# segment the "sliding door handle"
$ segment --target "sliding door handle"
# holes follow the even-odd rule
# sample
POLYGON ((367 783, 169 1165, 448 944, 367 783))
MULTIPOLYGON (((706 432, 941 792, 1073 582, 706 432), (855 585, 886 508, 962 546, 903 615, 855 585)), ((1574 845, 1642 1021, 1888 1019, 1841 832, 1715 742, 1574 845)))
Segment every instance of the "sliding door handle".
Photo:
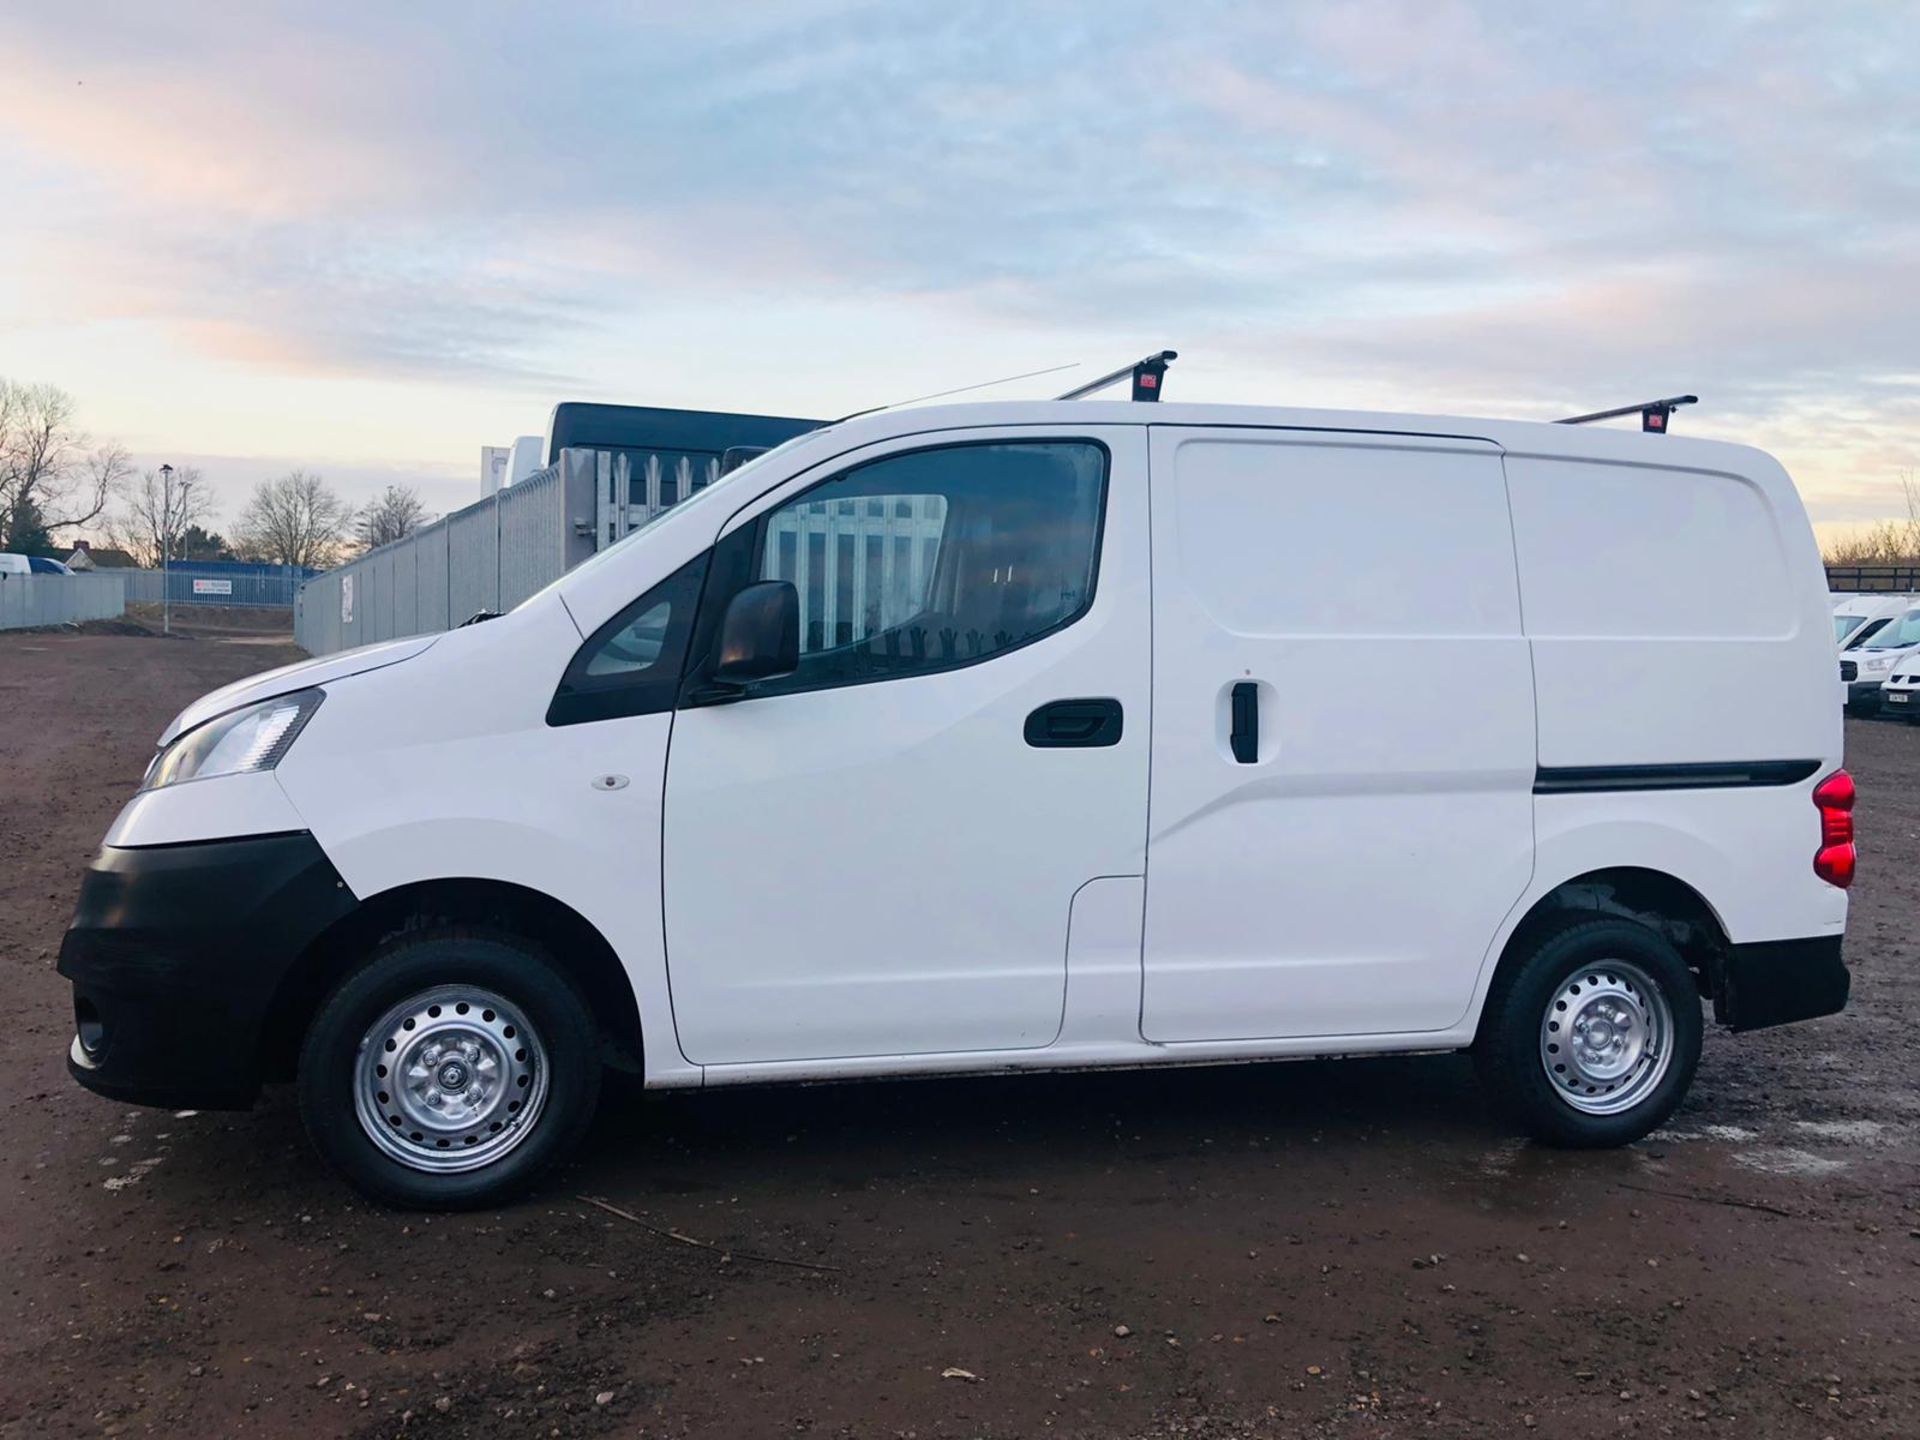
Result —
POLYGON ((1231 713, 1230 746, 1235 761, 1240 764, 1257 764, 1259 749, 1259 712, 1258 689, 1256 682, 1244 681, 1233 685, 1231 693, 1231 713))

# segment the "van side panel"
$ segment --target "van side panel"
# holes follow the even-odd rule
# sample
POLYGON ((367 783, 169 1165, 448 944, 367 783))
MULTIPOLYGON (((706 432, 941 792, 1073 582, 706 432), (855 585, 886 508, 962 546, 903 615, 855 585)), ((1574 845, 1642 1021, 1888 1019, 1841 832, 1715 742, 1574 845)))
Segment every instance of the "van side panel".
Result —
POLYGON ((1534 735, 1531 670, 1520 618, 1505 488, 1497 449, 1477 442, 1285 431, 1155 428, 1153 441, 1154 705, 1142 1032, 1157 1043, 1442 1031, 1466 1013, 1486 948, 1531 875, 1534 735), (1238 758, 1231 743, 1233 689, 1244 683, 1257 692, 1258 754, 1238 758))
POLYGON ((1532 642, 1539 711, 1539 763, 1544 767, 1609 766, 1839 758, 1839 700, 1829 608, 1810 532, 1790 485, 1771 462, 1778 484, 1742 474, 1509 453, 1506 459, 1527 635, 1532 642))
POLYGON ((1568 879, 1600 869, 1631 865, 1670 874, 1700 892, 1734 943, 1834 935, 1845 925, 1845 895, 1812 873, 1821 828, 1810 791, 1842 761, 1841 693, 1834 662, 1830 603, 1813 536, 1791 482, 1775 462, 1759 453, 1716 447, 1716 459, 1743 461, 1738 470, 1510 453, 1506 457, 1524 614, 1535 663, 1542 793, 1536 798, 1537 871, 1526 904, 1568 879), (1698 788, 1660 788, 1660 768, 1759 761, 1801 762, 1806 772, 1784 783, 1763 773, 1698 788))

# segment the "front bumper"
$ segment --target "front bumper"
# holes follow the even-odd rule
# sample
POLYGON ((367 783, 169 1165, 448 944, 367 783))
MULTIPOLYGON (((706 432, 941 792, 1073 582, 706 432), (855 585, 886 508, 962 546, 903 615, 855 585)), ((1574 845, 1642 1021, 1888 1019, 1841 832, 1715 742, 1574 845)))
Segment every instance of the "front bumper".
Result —
POLYGON ((68 1054, 70 1071, 83 1086, 117 1100, 150 1105, 244 1109, 261 1085, 261 1034, 281 986, 315 937, 358 904, 310 834, 294 833, 137 848, 104 847, 85 876, 75 914, 62 945, 58 969, 75 988, 76 1032, 68 1054))
POLYGON ((1842 937, 1836 936, 1731 945, 1718 965, 1713 988, 1715 1020, 1737 1031, 1747 1031, 1837 1013, 1845 1008, 1850 994, 1850 974, 1842 957, 1842 937))
POLYGON ((1847 708, 1863 711, 1877 710, 1882 702, 1882 687, 1886 678, 1884 674, 1874 678, 1847 683, 1847 708))

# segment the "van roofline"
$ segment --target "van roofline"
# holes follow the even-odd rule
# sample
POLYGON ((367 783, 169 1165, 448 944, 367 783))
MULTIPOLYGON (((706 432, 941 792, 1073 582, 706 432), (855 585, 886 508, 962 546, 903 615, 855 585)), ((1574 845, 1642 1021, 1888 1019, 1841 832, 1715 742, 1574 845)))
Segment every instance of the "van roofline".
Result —
POLYGON ((1756 447, 1736 442, 1598 426, 1565 424, 1553 418, 1529 419, 1160 400, 1150 406, 1126 400, 994 400, 893 408, 839 422, 834 431, 856 442, 909 433, 996 425, 1083 427, 1092 425, 1219 426, 1402 435, 1484 441, 1511 453, 1579 456, 1676 467, 1738 468, 1735 457, 1763 455, 1756 447))

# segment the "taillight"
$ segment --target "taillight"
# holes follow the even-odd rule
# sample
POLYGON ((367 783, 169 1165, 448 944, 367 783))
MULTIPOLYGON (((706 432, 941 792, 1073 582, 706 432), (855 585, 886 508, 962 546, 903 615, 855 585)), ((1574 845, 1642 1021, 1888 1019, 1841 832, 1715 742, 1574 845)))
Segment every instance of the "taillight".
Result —
POLYGON ((1814 859, 1814 872, 1823 880, 1839 888, 1847 888, 1854 878, 1856 866, 1855 830, 1852 812, 1856 798, 1855 784, 1845 769, 1834 772, 1815 787, 1811 795, 1821 815, 1821 845, 1814 859))

